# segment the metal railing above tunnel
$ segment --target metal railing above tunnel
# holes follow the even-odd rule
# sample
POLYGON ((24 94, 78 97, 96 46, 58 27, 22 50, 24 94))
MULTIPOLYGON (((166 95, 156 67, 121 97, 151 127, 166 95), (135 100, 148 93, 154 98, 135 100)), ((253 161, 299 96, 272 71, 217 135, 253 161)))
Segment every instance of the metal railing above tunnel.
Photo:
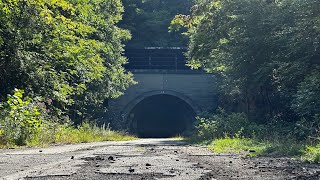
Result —
POLYGON ((183 48, 146 48, 144 49, 128 49, 125 51, 125 55, 128 59, 129 63, 125 65, 125 68, 129 70, 136 69, 152 69, 175 70, 190 70, 190 68, 186 66, 186 59, 184 55, 187 49, 183 48))

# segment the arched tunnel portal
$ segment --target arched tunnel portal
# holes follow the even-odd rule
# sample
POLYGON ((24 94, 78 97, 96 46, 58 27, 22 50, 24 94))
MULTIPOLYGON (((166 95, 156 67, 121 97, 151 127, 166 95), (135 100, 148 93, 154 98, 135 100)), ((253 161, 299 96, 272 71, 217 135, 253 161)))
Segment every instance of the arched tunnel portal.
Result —
POLYGON ((184 98, 178 97, 174 95, 166 94, 155 94, 146 97, 135 103, 134 105, 128 113, 127 121, 131 132, 142 138, 159 138, 172 137, 176 135, 182 134, 191 128, 196 116, 197 108, 193 106, 190 102, 184 98))

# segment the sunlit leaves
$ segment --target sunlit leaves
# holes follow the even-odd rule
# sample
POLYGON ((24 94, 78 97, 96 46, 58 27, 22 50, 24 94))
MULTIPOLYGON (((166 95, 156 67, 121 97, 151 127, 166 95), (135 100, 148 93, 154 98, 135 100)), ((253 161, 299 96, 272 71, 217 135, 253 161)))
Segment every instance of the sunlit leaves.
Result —
MULTIPOLYGON (((128 31, 119 28, 115 25, 122 17, 123 8, 120 0, 8 0, 6 1, 0 0, 0 100, 4 100, 6 95, 17 87, 25 89, 27 94, 34 96, 41 96, 48 99, 52 99, 53 102, 50 107, 56 111, 61 108, 64 114, 68 113, 75 102, 80 99, 84 99, 81 103, 85 106, 92 103, 85 97, 88 92, 95 94, 97 98, 100 98, 99 103, 107 98, 116 97, 127 87, 133 83, 132 74, 127 74, 122 66, 127 61, 122 56, 123 46, 122 41, 131 37, 128 31), (106 84, 106 86, 99 86, 99 88, 90 88, 93 84, 106 84), (116 73, 113 69, 117 69, 116 73)), ((97 100, 89 99, 93 102, 97 102, 97 100)))
POLYGON ((259 115, 258 120, 281 116, 281 118, 291 121, 295 121, 302 116, 311 121, 313 116, 319 111, 318 83, 319 75, 313 72, 319 71, 320 60, 320 35, 319 31, 320 13, 320 3, 316 0, 279 0, 275 1, 255 0, 197 0, 195 5, 191 8, 192 14, 187 16, 179 14, 172 22, 172 28, 189 27, 188 34, 190 39, 188 55, 189 59, 189 65, 193 68, 202 68, 208 72, 215 73, 220 84, 219 88, 222 98, 222 106, 228 108, 235 104, 240 111, 244 111, 255 117, 259 115))
POLYGON ((7 101, 1 109, 1 115, 5 116, 0 119, 0 128, 1 134, 3 134, 5 138, 6 143, 12 143, 20 145, 24 145, 28 139, 35 135, 38 131, 41 125, 43 120, 41 116, 40 109, 40 102, 27 96, 24 96, 24 91, 19 89, 15 89, 13 95, 8 95, 7 101))

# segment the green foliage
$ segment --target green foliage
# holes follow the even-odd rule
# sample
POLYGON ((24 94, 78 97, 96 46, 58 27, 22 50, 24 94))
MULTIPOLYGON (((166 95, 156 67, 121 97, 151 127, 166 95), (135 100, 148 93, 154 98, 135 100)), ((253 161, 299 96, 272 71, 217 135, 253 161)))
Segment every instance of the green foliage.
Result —
POLYGON ((250 153, 249 155, 252 156, 258 155, 262 154, 264 150, 268 148, 269 145, 266 143, 260 143, 257 141, 247 138, 231 138, 227 137, 225 138, 217 139, 213 141, 212 142, 209 146, 209 149, 217 153, 229 153, 233 152, 237 153, 244 152, 250 153), (250 149, 251 153, 249 152, 250 149))
POLYGON ((304 159, 310 162, 319 162, 319 146, 309 146, 302 152, 306 144, 314 143, 318 139, 320 127, 319 115, 320 99, 319 93, 320 89, 320 77, 319 73, 320 63, 320 3, 316 0, 279 0, 275 1, 263 0, 196 0, 194 5, 191 9, 191 15, 177 15, 171 22, 171 29, 188 28, 187 34, 190 38, 188 54, 188 65, 193 69, 204 68, 207 72, 214 73, 218 82, 219 105, 226 110, 227 114, 214 114, 201 116, 195 130, 195 141, 212 141, 210 148, 217 152, 239 152, 254 150, 256 155, 272 154, 287 155, 303 155, 304 159))
POLYGON ((302 155, 302 159, 308 162, 313 163, 320 163, 320 145, 315 145, 317 146, 307 146, 303 156, 302 155))
POLYGON ((120 141, 133 140, 137 138, 125 134, 120 132, 113 131, 108 127, 103 126, 99 127, 97 125, 93 125, 89 123, 83 123, 76 128, 68 125, 64 125, 58 126, 59 127, 55 130, 55 134, 54 136, 55 138, 54 143, 70 144, 79 143, 84 143, 102 141, 120 141))
POLYGON ((214 73, 219 84, 218 89, 220 106, 231 112, 243 112, 248 116, 249 120, 264 124, 274 123, 271 121, 289 122, 293 125, 303 118, 315 126, 309 128, 312 133, 318 130, 318 120, 315 116, 319 113, 319 95, 320 35, 319 25, 320 21, 320 3, 316 0, 280 0, 276 1, 258 0, 215 0, 211 1, 197 0, 193 7, 191 15, 178 15, 172 22, 172 28, 188 27, 186 34, 190 37, 188 56, 190 68, 202 68, 209 72, 214 73))
MULTIPOLYGON (((94 124, 87 123, 83 123, 76 128, 68 124, 46 123, 38 128, 38 133, 33 135, 26 141, 24 145, 31 147, 37 146, 40 147, 44 147, 53 144, 70 144, 83 143, 105 141, 123 141, 134 140, 137 138, 124 133, 111 130, 109 127, 102 126, 100 127, 94 124)), ((3 144, 3 142, 0 142, 0 147, 11 147, 16 144, 3 144)), ((17 144, 20 145, 22 144, 17 144)))
POLYGON ((304 79, 298 86, 298 90, 296 94, 294 95, 295 99, 293 101, 292 107, 299 115, 304 116, 310 117, 314 116, 320 112, 319 110, 320 104, 320 93, 319 95, 320 89, 320 73, 318 68, 316 71, 315 71, 304 79))
POLYGON ((42 109, 39 101, 34 100, 27 96, 25 98, 23 95, 25 91, 16 89, 13 95, 8 95, 7 101, 1 109, 2 113, 1 114, 0 124, 1 134, 3 136, 2 143, 22 145, 26 144, 27 141, 35 136, 40 133, 39 129, 41 128, 43 121, 41 114, 42 109))
POLYGON ((197 117, 197 123, 195 127, 195 132, 192 138, 196 141, 210 140, 212 139, 219 138, 227 136, 234 137, 234 136, 241 137, 245 136, 250 137, 255 132, 260 130, 258 125, 250 122, 247 117, 244 113, 235 113, 227 114, 224 110, 220 109, 214 114, 206 113, 197 117))
POLYGON ((194 143, 207 144, 210 150, 218 153, 223 152, 244 153, 250 156, 264 155, 273 154, 271 155, 292 156, 301 155, 306 142, 296 140, 295 133, 297 133, 294 125, 287 122, 283 122, 275 120, 268 124, 264 125, 259 125, 248 120, 247 116, 243 113, 228 113, 220 109, 214 114, 205 113, 198 118, 199 122, 197 124, 192 136, 189 140, 194 143))
POLYGON ((192 4, 192 0, 123 0, 123 2, 125 9, 123 20, 120 24, 121 27, 125 28, 130 30, 132 34, 132 40, 127 43, 128 48, 160 47, 185 47, 187 44, 187 38, 180 35, 180 32, 168 32, 168 27, 172 18, 179 13, 187 13, 192 4))
POLYGON ((123 90, 133 83, 132 74, 126 72, 122 65, 126 63, 126 58, 122 57, 123 47, 122 41, 130 38, 129 32, 118 27, 116 25, 122 17, 123 8, 120 0, 66 0, 56 1, 34 0, 29 1, 20 0, 0 1, 0 101, 4 101, 6 95, 12 92, 14 88, 24 89, 26 94, 31 97, 41 96, 45 101, 50 113, 61 118, 83 119, 96 116, 92 108, 98 107, 105 111, 104 101, 120 96, 123 90), (82 103, 78 106, 74 105, 80 101, 82 103))
POLYGON ((270 141, 254 139, 250 138, 239 138, 235 137, 235 138, 226 137, 224 138, 216 139, 211 142, 208 147, 214 152, 219 153, 243 153, 248 156, 261 156, 265 155, 282 156, 295 156, 302 155, 304 147, 304 144, 295 141, 291 139, 287 139, 286 141, 281 141, 281 142, 270 140, 270 141))

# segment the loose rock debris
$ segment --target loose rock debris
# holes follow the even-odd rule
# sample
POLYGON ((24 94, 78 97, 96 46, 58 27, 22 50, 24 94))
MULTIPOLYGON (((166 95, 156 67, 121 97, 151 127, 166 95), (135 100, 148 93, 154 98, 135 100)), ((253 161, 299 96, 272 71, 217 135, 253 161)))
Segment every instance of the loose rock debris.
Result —
POLYGON ((109 156, 108 159, 110 161, 114 161, 115 160, 113 156, 109 156))
MULTIPOLYGON (((219 154, 210 152, 204 147, 198 147, 181 144, 181 141, 171 141, 160 139, 143 139, 138 141, 124 142, 120 145, 110 145, 89 150, 73 152, 64 154, 50 155, 56 159, 60 156, 73 157, 71 161, 64 161, 58 165, 47 166, 47 169, 35 170, 32 174, 23 174, 25 179, 53 180, 62 179, 72 180, 79 179, 133 179, 131 180, 140 179, 179 179, 183 180, 194 179, 201 179, 234 180, 238 179, 245 180, 301 180, 320 180, 320 169, 319 165, 306 164, 297 160, 286 158, 261 157, 257 158, 245 157, 240 154, 232 154, 226 153, 219 154), (75 167, 79 168, 71 172, 67 167, 75 167), (70 164, 77 161, 76 165, 70 164), (80 157, 75 160, 74 156, 80 157), (141 152, 141 147, 145 148, 141 152)), ((22 164, 24 172, 32 172, 27 169, 32 169, 33 165, 29 162, 28 164, 22 164)), ((38 158, 48 158, 44 153, 38 158)), ((16 164, 25 162, 23 161, 17 161, 16 164)), ((13 157, 18 159, 17 156, 13 157)))

